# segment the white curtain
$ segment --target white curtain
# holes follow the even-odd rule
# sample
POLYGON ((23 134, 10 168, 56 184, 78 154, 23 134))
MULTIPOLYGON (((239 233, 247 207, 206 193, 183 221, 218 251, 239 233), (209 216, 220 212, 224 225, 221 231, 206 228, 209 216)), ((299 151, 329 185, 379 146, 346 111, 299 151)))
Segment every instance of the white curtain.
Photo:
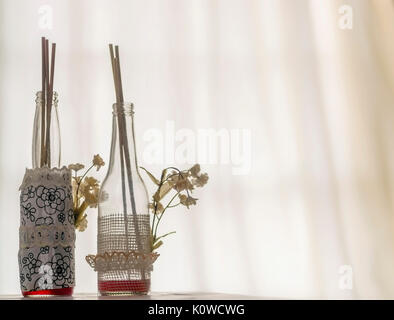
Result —
MULTIPOLYGON (((40 36, 46 36, 58 45, 54 88, 59 92, 63 163, 80 162, 87 163, 99 152, 108 163, 111 128, 111 104, 115 100, 108 49, 109 41, 120 45, 125 98, 135 103, 137 143, 141 164, 158 174, 163 166, 170 165, 186 168, 190 165, 177 160, 151 164, 143 155, 151 142, 147 140, 147 132, 157 129, 177 146, 183 142, 171 140, 171 125, 177 133, 183 129, 197 137, 200 129, 211 129, 229 134, 238 128, 250 133, 251 150, 244 149, 244 165, 250 160, 251 169, 234 176, 235 158, 225 161, 221 158, 201 166, 211 176, 208 185, 196 193, 198 204, 189 211, 174 208, 164 219, 162 231, 178 231, 164 242, 153 274, 152 291, 208 291, 247 294, 262 297, 306 298, 394 298, 394 184, 394 41, 394 3, 389 0, 216 0, 82 1, 0 0, 0 294, 19 293, 17 256, 19 217, 19 186, 26 167, 31 165, 31 138, 34 110, 34 94, 40 87, 40 36), (346 4, 353 12, 353 29, 342 29, 338 23, 344 13, 339 8, 346 4), (51 29, 43 28, 41 17, 49 10, 53 14, 51 29)), ((96 211, 90 209, 88 230, 77 234, 76 292, 96 292, 96 275, 85 262, 84 256, 96 252, 96 211)), ((164 149, 171 153, 171 143, 165 143, 164 149)), ((189 154, 190 162, 199 161, 189 154)))

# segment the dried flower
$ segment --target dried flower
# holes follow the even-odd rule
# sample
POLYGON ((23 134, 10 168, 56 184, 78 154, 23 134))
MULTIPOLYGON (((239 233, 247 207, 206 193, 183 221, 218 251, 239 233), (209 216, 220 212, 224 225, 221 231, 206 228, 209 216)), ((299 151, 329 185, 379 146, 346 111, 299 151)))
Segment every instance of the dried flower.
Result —
POLYGON ((93 161, 93 165, 96 166, 97 170, 98 171, 101 167, 105 165, 105 163, 102 158, 101 158, 99 154, 95 155, 94 156, 93 161))
POLYGON ((99 190, 97 189, 93 189, 93 191, 84 194, 85 200, 86 203, 92 208, 96 208, 99 202, 99 190))
POLYGON ((196 164, 189 170, 192 177, 197 178, 200 171, 200 165, 198 164, 196 164))
MULTIPOLYGON (((108 194, 103 192, 104 193, 100 194, 100 188, 99 181, 93 177, 85 177, 90 170, 94 167, 97 167, 97 171, 106 164, 98 154, 93 157, 93 164, 87 169, 85 173, 80 176, 75 175, 72 179, 73 210, 75 219, 74 226, 80 231, 84 231, 87 226, 87 215, 83 213, 89 207, 93 208, 97 207, 98 203, 107 199, 108 199, 108 194)), ((84 165, 78 163, 76 164, 71 164, 67 167, 76 172, 84 168, 84 165)))
POLYGON ((98 180, 93 177, 86 177, 84 180, 84 184, 86 184, 88 186, 94 188, 92 187, 97 187, 99 186, 98 181, 98 180))
POLYGON ((78 188, 78 183, 76 179, 74 177, 72 180, 72 190, 74 199, 75 199, 77 190, 78 188))
POLYGON ((194 188, 193 184, 190 181, 185 173, 183 173, 181 174, 183 175, 179 174, 170 178, 172 182, 173 187, 176 191, 180 192, 187 189, 188 190, 193 190, 194 188))
MULTIPOLYGON (((164 209, 163 205, 159 202, 156 202, 157 207, 156 210, 156 214, 158 214, 162 213, 164 209)), ((152 202, 151 204, 150 202, 149 207, 154 214, 155 212, 155 206, 152 202)))
POLYGON ((198 177, 194 179, 193 180, 193 184, 197 187, 202 187, 207 183, 209 178, 207 173, 203 173, 205 174, 202 174, 198 177))
POLYGON ((199 200, 190 196, 187 196, 183 194, 179 194, 180 203, 185 206, 189 209, 189 206, 192 205, 196 205, 196 200, 199 200))
POLYGON ((80 189, 86 203, 92 208, 96 208, 99 202, 100 191, 98 183, 97 179, 91 178, 97 181, 95 182, 92 180, 88 182, 89 181, 85 181, 89 178, 85 178, 84 182, 81 184, 81 188, 80 189))
POLYGON ((162 172, 159 180, 154 175, 144 168, 142 168, 148 175, 157 188, 152 197, 152 203, 149 204, 149 209, 153 214, 160 215, 153 217, 151 229, 151 250, 153 251, 160 247, 163 243, 162 239, 176 232, 174 231, 158 236, 157 234, 158 226, 164 214, 167 209, 176 207, 180 205, 184 205, 189 209, 191 205, 195 205, 198 199, 191 196, 192 193, 195 187, 203 187, 208 181, 209 178, 207 173, 200 174, 201 169, 199 164, 195 164, 188 170, 181 171, 176 168, 172 167, 165 168, 162 172), (168 202, 164 200, 170 192, 173 194, 168 202), (175 199, 179 199, 178 203, 174 204, 175 199))
POLYGON ((75 164, 70 164, 68 167, 68 169, 72 170, 76 172, 84 168, 85 166, 83 164, 77 163, 75 164))
POLYGON ((83 232, 87 227, 88 222, 86 218, 87 217, 86 213, 77 223, 77 229, 81 232, 83 232))

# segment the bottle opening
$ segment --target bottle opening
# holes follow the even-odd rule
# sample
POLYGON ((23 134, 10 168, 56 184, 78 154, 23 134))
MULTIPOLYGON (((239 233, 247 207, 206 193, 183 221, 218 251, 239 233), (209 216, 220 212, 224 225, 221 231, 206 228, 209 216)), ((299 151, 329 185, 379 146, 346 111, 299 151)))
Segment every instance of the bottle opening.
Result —
POLYGON ((113 115, 123 114, 126 115, 133 115, 134 113, 134 107, 133 103, 129 102, 124 102, 122 103, 114 103, 113 106, 113 115))
MULTIPOLYGON (((42 91, 38 91, 37 93, 36 91, 36 98, 35 102, 38 103, 42 103, 43 101, 43 95, 42 91)), ((52 103, 55 107, 57 107, 58 99, 58 94, 55 90, 54 92, 53 90, 52 103)))

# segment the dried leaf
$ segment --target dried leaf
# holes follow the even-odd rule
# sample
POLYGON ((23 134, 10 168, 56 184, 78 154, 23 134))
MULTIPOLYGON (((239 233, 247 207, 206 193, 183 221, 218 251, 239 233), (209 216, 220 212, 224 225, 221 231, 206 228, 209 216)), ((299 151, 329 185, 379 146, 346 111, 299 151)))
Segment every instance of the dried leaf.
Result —
POLYGON ((171 191, 172 187, 172 183, 170 181, 166 181, 160 188, 159 193, 159 202, 162 199, 171 191))
POLYGON ((157 243, 153 246, 152 251, 160 247, 163 243, 164 242, 160 240, 159 242, 155 242, 157 243))
POLYGON ((153 182, 157 185, 161 184, 160 183, 160 181, 154 177, 154 175, 148 171, 148 170, 143 167, 139 167, 144 170, 153 182))
POLYGON ((175 232, 177 231, 173 231, 171 232, 170 232, 158 237, 156 240, 157 242, 157 240, 165 237, 171 234, 177 233, 175 232))

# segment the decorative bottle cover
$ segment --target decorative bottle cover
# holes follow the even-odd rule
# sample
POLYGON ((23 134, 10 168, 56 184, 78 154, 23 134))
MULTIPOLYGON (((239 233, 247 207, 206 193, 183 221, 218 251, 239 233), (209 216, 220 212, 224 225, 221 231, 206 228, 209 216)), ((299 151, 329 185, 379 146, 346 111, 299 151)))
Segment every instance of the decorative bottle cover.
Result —
POLYGON ((71 176, 70 170, 65 167, 60 169, 44 167, 33 169, 27 169, 20 190, 20 221, 19 240, 20 244, 18 256, 20 275, 20 282, 22 293, 52 289, 61 289, 75 287, 74 275, 75 269, 74 253, 75 249, 75 236, 71 176))

